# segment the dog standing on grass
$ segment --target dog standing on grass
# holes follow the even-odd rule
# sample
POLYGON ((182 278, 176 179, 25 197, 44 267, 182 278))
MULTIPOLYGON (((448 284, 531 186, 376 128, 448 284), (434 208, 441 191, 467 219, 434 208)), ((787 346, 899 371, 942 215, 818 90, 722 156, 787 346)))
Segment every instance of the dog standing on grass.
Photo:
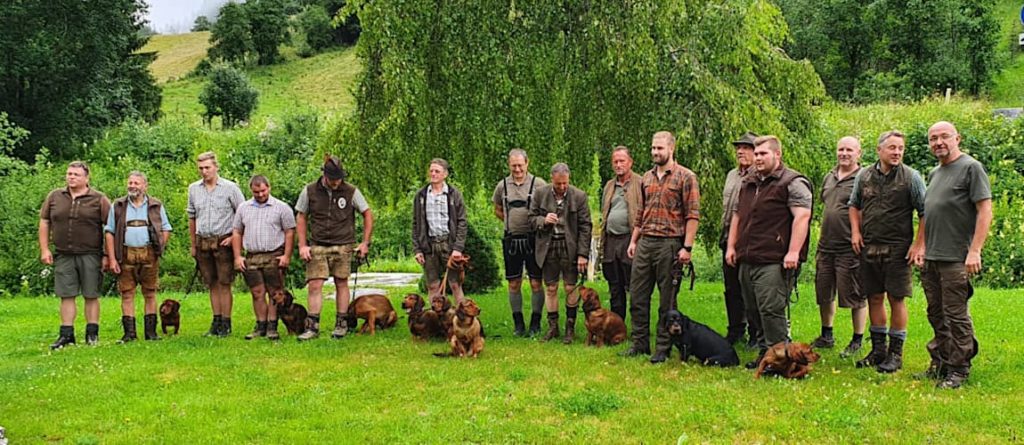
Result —
POLYGON ((168 335, 168 327, 173 327, 173 334, 177 336, 180 326, 180 303, 173 299, 165 299, 161 304, 159 310, 161 321, 161 327, 163 334, 168 335))

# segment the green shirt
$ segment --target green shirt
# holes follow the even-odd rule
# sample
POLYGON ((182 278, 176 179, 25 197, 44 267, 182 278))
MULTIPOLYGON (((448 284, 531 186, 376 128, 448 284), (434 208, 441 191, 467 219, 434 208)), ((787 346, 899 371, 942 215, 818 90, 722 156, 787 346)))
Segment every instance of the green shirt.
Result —
POLYGON ((617 235, 622 235, 630 233, 632 229, 629 219, 628 207, 625 198, 625 187, 616 182, 611 200, 607 219, 607 229, 610 234, 617 235))
POLYGON ((992 197, 988 176, 980 162, 965 153, 949 164, 936 167, 930 174, 925 199, 925 259, 931 261, 961 262, 965 260, 975 231, 977 214, 976 203, 992 197))

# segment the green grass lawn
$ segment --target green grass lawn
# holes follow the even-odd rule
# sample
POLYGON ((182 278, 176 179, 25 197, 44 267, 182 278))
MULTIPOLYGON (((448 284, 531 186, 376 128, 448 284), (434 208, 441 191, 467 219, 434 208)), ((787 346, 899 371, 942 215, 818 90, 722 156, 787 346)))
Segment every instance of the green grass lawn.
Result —
MULTIPOLYGON (((1000 443, 1020 441, 1024 433, 1024 364, 1020 359, 1024 346, 1018 323, 1024 314, 1015 291, 981 290, 972 302, 982 348, 969 384, 960 391, 941 391, 910 376, 928 364, 924 345, 930 336, 920 291, 910 302, 911 322, 905 370, 891 376, 854 368, 853 360, 840 360, 837 350, 824 351, 811 377, 800 382, 769 378, 756 382, 745 369, 709 369, 672 360, 662 366, 616 356, 625 346, 601 349, 583 347, 581 333, 573 346, 512 338, 504 291, 476 296, 489 336, 485 351, 479 359, 440 359, 431 355, 447 349, 443 343, 413 343, 401 314, 398 328, 371 337, 354 335, 339 341, 323 338, 301 345, 290 336, 278 343, 242 340, 253 320, 247 295, 236 295, 235 334, 226 340, 201 337, 209 323, 208 300, 199 294, 184 300, 182 335, 162 341, 119 345, 118 300, 103 299, 101 345, 49 352, 58 325, 55 298, 0 299, 0 395, 0 419, 13 443, 617 443, 1000 443)), ((724 324, 720 285, 704 283, 691 293, 683 289, 679 305, 691 316, 721 330, 724 324)), ((793 309, 795 339, 810 342, 818 332, 817 313, 810 286, 804 286, 793 309)), ((837 317, 837 339, 844 344, 850 335, 848 312, 837 317)), ((328 332, 335 316, 328 314, 323 322, 328 332)), ((753 352, 740 350, 742 360, 752 359, 753 352)), ((401 292, 390 294, 397 304, 401 292)))

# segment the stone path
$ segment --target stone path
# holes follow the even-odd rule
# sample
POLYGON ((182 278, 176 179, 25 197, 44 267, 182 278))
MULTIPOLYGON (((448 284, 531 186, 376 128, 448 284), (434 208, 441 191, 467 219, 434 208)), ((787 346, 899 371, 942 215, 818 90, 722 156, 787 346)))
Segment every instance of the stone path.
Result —
MULTIPOLYGON (((358 288, 356 291, 356 297, 368 294, 388 294, 387 290, 382 288, 415 285, 422 274, 412 273, 374 273, 366 272, 358 274, 358 288)), ((332 300, 336 297, 333 289, 329 292, 325 290, 323 298, 332 300)), ((357 275, 353 274, 349 279, 349 286, 356 284, 357 275)), ((334 282, 332 277, 325 282, 325 286, 334 287, 334 282)))

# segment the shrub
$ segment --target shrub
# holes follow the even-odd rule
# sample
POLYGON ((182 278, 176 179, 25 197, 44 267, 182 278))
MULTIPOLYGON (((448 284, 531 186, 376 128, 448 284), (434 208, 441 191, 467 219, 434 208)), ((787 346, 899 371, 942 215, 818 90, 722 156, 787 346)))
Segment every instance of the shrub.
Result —
POLYGON ((204 87, 199 97, 199 101, 206 109, 204 120, 209 126, 215 116, 221 116, 223 129, 233 127, 239 123, 248 120, 250 115, 257 105, 258 93, 251 85, 247 77, 239 70, 228 65, 218 65, 211 69, 208 82, 204 87))

